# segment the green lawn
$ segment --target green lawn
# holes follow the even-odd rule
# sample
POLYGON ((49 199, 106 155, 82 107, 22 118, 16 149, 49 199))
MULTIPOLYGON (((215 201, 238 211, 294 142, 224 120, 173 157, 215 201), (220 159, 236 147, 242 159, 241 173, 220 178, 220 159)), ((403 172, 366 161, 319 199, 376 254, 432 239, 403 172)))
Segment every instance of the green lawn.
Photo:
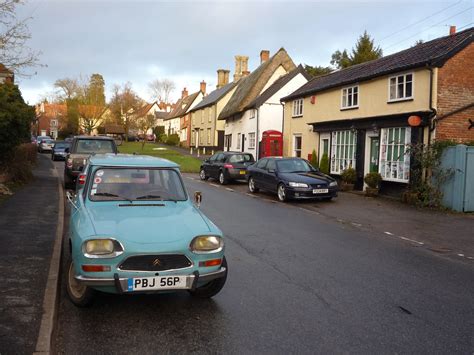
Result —
POLYGON ((182 155, 181 153, 174 150, 170 147, 166 146, 166 150, 153 150, 160 147, 156 144, 152 143, 146 143, 142 149, 142 142, 123 142, 123 144, 118 147, 120 153, 125 153, 132 154, 134 153, 142 155, 148 155, 162 158, 167 159, 176 163, 180 165, 181 172, 188 172, 195 173, 199 172, 199 169, 201 164, 201 160, 188 156, 182 155))

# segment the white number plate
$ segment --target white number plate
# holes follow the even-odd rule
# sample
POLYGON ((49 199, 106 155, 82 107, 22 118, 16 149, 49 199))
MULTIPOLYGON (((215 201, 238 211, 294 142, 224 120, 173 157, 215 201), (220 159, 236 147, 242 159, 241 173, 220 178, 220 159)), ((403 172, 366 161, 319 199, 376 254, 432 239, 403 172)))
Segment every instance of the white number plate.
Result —
POLYGON ((319 194, 328 193, 328 189, 313 189, 313 194, 319 194))
MULTIPOLYGON (((188 284, 188 276, 156 276, 152 277, 129 278, 127 292, 140 291, 157 290, 176 289, 187 289, 191 287, 188 284)), ((189 281, 192 283, 192 280, 189 281)))

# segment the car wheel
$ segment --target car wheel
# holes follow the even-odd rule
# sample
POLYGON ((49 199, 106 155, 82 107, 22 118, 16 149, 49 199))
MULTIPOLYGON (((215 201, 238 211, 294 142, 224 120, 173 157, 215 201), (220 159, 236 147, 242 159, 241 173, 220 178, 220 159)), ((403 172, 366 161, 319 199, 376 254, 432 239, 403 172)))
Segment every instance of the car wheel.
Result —
POLYGON ((254 178, 252 177, 250 177, 248 182, 248 186, 249 190, 251 193, 255 193, 259 191, 259 188, 256 187, 254 178))
POLYGON ((227 182, 227 177, 226 179, 224 171, 220 171, 219 176, 219 182, 221 185, 225 185, 227 182))
POLYGON ((208 176, 206 174, 204 169, 202 168, 201 168, 199 176, 200 176, 200 179, 204 181, 204 180, 208 180, 208 176))
POLYGON ((92 304, 94 297, 95 291, 89 287, 81 284, 75 280, 74 265, 72 261, 73 260, 69 260, 67 280, 66 281, 66 287, 68 295, 73 304, 79 307, 86 307, 92 304))
POLYGON ((192 296, 200 298, 210 298, 214 296, 221 291, 225 284, 227 278, 228 270, 227 262, 225 257, 223 258, 222 267, 226 267, 226 271, 224 276, 220 278, 213 280, 206 284, 193 290, 189 291, 192 296))
POLYGON ((288 198, 287 197, 286 189, 283 183, 278 184, 277 193, 279 201, 283 202, 287 201, 288 198))

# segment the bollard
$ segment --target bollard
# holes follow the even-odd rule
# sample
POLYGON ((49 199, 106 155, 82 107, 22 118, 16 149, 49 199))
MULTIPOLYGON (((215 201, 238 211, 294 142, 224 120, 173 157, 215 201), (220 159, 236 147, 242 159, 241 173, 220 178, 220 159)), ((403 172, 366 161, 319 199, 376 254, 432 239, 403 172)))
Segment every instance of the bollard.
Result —
POLYGON ((193 149, 194 148, 190 147, 190 155, 194 154, 193 153, 193 149))
POLYGON ((203 155, 206 155, 206 147, 204 147, 203 150, 203 155))
POLYGON ((199 159, 200 155, 200 151, 198 147, 197 149, 197 156, 199 159))

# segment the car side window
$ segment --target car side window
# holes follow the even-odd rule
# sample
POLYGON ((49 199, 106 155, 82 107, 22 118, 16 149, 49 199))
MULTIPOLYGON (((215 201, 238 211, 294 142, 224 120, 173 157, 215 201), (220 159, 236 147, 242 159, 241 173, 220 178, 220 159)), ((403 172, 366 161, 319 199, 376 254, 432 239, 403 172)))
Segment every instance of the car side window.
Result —
POLYGON ((275 171, 276 169, 276 164, 275 160, 271 159, 272 160, 269 160, 266 166, 266 170, 268 171, 272 170, 275 171))
POLYGON ((262 159, 260 160, 259 160, 256 166, 256 167, 260 169, 264 169, 266 164, 267 164, 268 159, 262 159))
POLYGON ((213 156, 211 156, 209 160, 211 161, 209 162, 213 162, 217 159, 218 153, 214 154, 213 156))
POLYGON ((216 162, 224 162, 225 158, 225 155, 223 153, 219 153, 217 157, 216 162))

